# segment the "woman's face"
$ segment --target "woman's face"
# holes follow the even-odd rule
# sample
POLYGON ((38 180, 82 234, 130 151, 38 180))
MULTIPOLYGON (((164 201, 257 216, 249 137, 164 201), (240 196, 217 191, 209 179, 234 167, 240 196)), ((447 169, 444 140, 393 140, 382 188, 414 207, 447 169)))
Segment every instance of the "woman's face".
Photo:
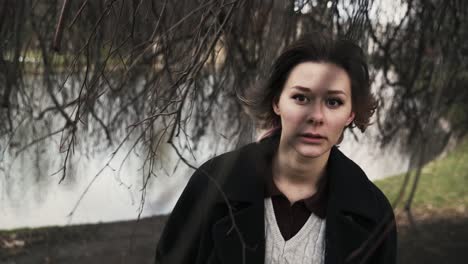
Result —
POLYGON ((307 157, 315 158, 329 152, 332 146, 336 144, 340 137, 345 127, 353 121, 354 115, 352 111, 351 82, 349 77, 345 70, 334 64, 328 63, 305 62, 297 65, 293 68, 288 77, 282 90, 278 103, 273 102, 273 108, 275 113, 280 116, 282 129, 281 136, 282 144, 293 149, 301 155, 307 157))

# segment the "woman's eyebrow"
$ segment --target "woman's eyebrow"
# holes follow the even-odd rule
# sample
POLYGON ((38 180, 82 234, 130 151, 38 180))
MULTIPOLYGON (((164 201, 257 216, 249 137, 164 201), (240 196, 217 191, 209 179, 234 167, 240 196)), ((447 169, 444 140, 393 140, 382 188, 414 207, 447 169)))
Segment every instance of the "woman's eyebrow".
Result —
MULTIPOLYGON (((294 86, 291 88, 295 89, 305 92, 311 92, 313 91, 309 88, 301 86, 294 86)), ((347 95, 344 91, 340 90, 327 90, 327 94, 342 94, 346 96, 347 95)))
POLYGON ((308 87, 298 86, 294 86, 291 88, 295 89, 300 90, 304 92, 311 92, 311 89, 307 88, 308 87))
POLYGON ((327 90, 327 93, 330 94, 341 94, 346 95, 346 93, 344 91, 340 90, 327 90))

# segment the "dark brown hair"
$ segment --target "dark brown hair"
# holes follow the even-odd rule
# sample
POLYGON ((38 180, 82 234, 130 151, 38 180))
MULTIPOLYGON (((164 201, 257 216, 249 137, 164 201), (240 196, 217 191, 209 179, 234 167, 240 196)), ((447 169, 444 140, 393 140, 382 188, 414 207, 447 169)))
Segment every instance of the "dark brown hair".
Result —
POLYGON ((285 49, 276 60, 273 65, 265 82, 259 86, 254 86, 246 90, 245 95, 239 97, 246 109, 248 114, 253 118, 256 123, 257 128, 264 129, 269 129, 281 126, 280 119, 274 112, 272 106, 273 100, 278 101, 286 81, 293 68, 299 64, 305 62, 322 62, 333 63, 344 69, 350 77, 351 82, 352 108, 355 113, 355 117, 353 122, 348 127, 358 127, 363 133, 369 125, 369 121, 377 106, 377 102, 370 90, 370 84, 368 68, 364 53, 360 47, 351 41, 344 39, 340 39, 336 40, 329 36, 321 33, 317 33, 304 36, 287 47, 285 49))

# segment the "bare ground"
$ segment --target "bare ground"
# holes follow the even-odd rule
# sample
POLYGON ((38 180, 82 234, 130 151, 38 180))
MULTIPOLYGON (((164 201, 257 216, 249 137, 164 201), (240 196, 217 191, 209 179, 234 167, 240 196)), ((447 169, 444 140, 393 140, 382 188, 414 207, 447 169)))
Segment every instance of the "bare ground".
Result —
POLYGON ((410 225, 406 214, 401 213, 397 213, 399 248, 399 263, 408 263, 439 264, 443 263, 452 264, 464 264, 468 263, 468 213, 464 208, 460 210, 456 209, 427 209, 414 212, 415 226, 410 225))
MULTIPOLYGON (((69 264, 80 263, 94 264, 117 263, 153 263, 154 250, 162 228, 167 217, 162 216, 133 221, 101 224, 46 228, 26 230, 14 232, 0 232, 0 264, 40 264, 65 263, 69 264)), ((414 212, 417 226, 413 227, 409 226, 406 215, 397 211, 397 217, 399 237, 399 263, 420 263, 429 264, 434 263, 463 264, 468 263, 468 212, 453 210, 426 210, 414 212)))
POLYGON ((70 264, 85 263, 89 264, 124 263, 153 263, 154 250, 160 233, 166 220, 164 216, 143 219, 137 222, 133 221, 110 223, 102 224, 47 228, 42 229, 21 231, 15 234, 0 234, 0 264, 42 264, 65 263, 70 264), (4 245, 9 244, 9 249, 4 245), (18 245, 14 245, 15 240, 18 245))

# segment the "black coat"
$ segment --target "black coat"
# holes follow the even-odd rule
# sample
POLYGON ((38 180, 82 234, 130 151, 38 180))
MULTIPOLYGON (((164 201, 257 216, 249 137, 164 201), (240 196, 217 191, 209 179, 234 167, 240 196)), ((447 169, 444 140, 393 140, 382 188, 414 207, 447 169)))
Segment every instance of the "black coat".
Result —
MULTIPOLYGON (((156 249, 156 264, 264 264, 264 180, 260 175, 266 175, 265 170, 269 168, 273 151, 279 144, 279 136, 273 136, 256 143, 251 143, 235 151, 225 153, 206 162, 193 174, 169 218, 156 249), (226 205, 229 200, 230 208, 226 205)), ((360 167, 348 158, 334 146, 327 165, 328 195, 326 222, 326 245, 325 264, 352 263, 380 263, 391 264, 396 263, 396 251, 397 237, 393 211, 387 199, 382 193, 367 177, 360 167)))

